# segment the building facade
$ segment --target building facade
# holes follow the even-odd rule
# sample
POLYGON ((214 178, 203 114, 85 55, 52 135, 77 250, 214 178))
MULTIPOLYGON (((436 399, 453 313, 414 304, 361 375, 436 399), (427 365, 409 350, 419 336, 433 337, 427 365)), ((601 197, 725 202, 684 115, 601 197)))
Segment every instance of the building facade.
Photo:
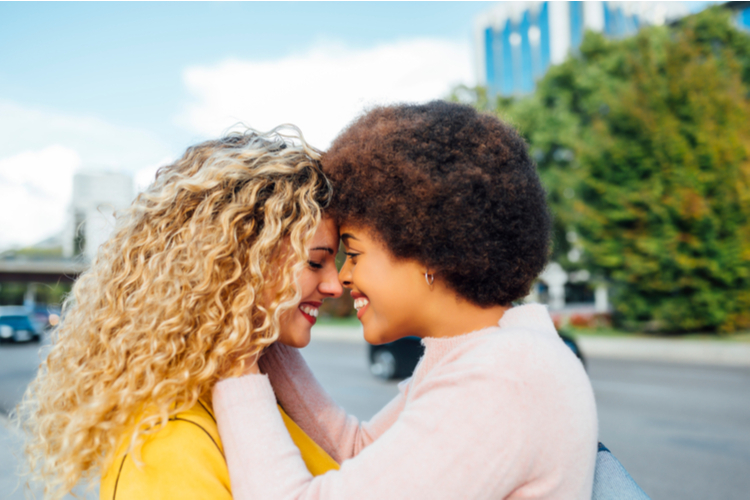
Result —
POLYGON ((733 2, 726 2, 726 7, 734 11, 735 22, 738 28, 750 32, 750 1, 737 1, 733 2))
POLYGON ((93 260, 100 245, 108 239, 114 228, 114 211, 128 207, 134 198, 134 188, 132 176, 126 174, 110 172, 92 172, 75 173, 72 200, 69 209, 67 225, 63 237, 63 254, 65 258, 77 257, 89 262, 93 260))
MULTIPOLYGON (((636 33, 642 26, 669 23, 691 13, 691 7, 685 2, 638 2, 573 1, 569 2, 500 2, 478 17, 475 30, 479 83, 487 87, 490 95, 514 96, 533 92, 537 80, 543 76, 551 65, 562 63, 570 53, 575 53, 582 41, 585 30, 592 30, 613 38, 622 38, 636 33)), ((729 2, 724 5, 733 10, 737 26, 742 29, 750 29, 750 2, 729 2)))

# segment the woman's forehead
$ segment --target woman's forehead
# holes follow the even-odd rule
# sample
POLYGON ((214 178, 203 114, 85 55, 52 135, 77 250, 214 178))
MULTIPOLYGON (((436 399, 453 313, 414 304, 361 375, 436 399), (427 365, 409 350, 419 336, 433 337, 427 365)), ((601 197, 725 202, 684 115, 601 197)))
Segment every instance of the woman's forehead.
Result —
POLYGON ((360 224, 355 223, 346 221, 343 221, 338 227, 338 232, 341 237, 345 234, 352 236, 357 239, 368 238, 373 240, 373 231, 369 228, 360 224))
POLYGON ((320 223, 313 239, 313 246, 326 246, 336 250, 338 246, 339 238, 339 232, 338 227, 333 219, 329 218, 323 218, 320 223))

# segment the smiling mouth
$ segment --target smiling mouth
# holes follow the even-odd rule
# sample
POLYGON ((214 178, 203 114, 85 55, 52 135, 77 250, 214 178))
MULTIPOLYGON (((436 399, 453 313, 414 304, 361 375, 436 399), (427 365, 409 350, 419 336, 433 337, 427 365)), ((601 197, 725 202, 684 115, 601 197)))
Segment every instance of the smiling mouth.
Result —
POLYGON ((369 303, 369 298, 361 296, 354 299, 354 307, 357 311, 357 316, 360 320, 362 316, 369 303))
POLYGON ((361 298, 357 298, 354 302, 354 308, 358 311, 362 309, 368 305, 369 304, 369 300, 365 297, 359 297, 361 298))
POLYGON ((320 304, 318 303, 301 303, 298 308, 302 314, 310 323, 314 325, 318 317, 320 304))

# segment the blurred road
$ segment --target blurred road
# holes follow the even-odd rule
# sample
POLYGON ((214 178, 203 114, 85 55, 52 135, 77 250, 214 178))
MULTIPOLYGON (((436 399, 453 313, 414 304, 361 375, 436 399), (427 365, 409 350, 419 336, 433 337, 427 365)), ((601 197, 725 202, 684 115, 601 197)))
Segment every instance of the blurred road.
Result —
POLYGON ((589 364, 589 373, 596 395, 600 429, 600 440, 608 446, 647 493, 654 499, 747 499, 750 488, 750 377, 750 368, 712 367, 593 359, 589 364))
POLYGON ((40 361, 39 354, 40 344, 36 343, 29 344, 0 344, 0 413, 7 415, 20 400, 27 385, 34 377, 40 361))
MULTIPOLYGON (((636 362, 621 360, 590 359, 588 369, 596 393, 600 425, 600 438, 621 461, 643 488, 654 500, 745 499, 750 488, 750 409, 750 369, 636 362)), ((397 393, 396 382, 382 382, 373 378, 367 370, 365 343, 342 340, 317 340, 302 352, 321 382, 342 406, 361 419, 367 419, 397 393)), ((0 350, 0 408, 6 410, 14 406, 38 364, 38 345, 17 346, 1 345, 0 350)), ((23 499, 22 491, 10 493, 17 482, 11 474, 19 440, 9 431, 0 428, 0 498, 23 499)))

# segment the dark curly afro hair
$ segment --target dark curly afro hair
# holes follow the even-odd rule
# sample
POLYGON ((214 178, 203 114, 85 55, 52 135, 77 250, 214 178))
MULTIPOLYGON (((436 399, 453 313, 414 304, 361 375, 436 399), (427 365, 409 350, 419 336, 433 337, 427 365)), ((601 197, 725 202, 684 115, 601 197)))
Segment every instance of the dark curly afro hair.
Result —
POLYGON ((374 232, 396 258, 413 259, 428 267, 460 296, 479 306, 507 305, 527 295, 531 285, 546 264, 549 251, 550 218, 545 193, 524 141, 513 128, 468 106, 439 101, 421 105, 398 105, 374 108, 354 122, 339 135, 322 159, 324 171, 334 185, 334 196, 328 211, 338 222, 366 228, 374 232))

